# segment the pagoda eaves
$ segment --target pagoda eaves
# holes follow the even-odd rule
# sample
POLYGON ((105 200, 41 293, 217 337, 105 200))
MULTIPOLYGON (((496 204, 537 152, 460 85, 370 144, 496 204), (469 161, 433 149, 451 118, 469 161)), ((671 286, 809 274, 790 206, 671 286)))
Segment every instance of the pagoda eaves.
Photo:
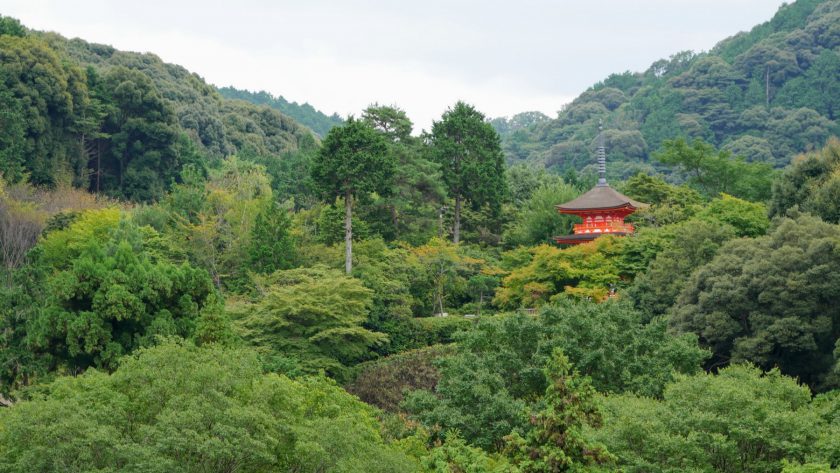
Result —
POLYGON ((574 225, 573 234, 555 237, 555 241, 559 244, 577 244, 591 241, 600 236, 607 234, 621 236, 631 234, 636 230, 632 225, 624 222, 624 218, 637 210, 649 205, 636 201, 611 188, 606 181, 606 156, 602 133, 599 138, 599 146, 597 151, 599 180, 595 187, 573 200, 556 206, 557 211, 562 214, 576 215, 582 218, 582 223, 574 225))

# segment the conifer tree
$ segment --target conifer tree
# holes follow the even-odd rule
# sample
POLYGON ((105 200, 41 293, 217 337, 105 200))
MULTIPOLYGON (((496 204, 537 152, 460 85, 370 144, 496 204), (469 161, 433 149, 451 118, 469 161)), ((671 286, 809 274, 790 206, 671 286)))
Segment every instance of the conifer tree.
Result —
POLYGON ((322 148, 314 160, 312 171, 312 177, 322 194, 332 197, 344 197, 345 209, 345 269, 348 274, 352 272, 352 209, 354 198, 359 192, 372 192, 387 193, 389 189, 388 185, 394 170, 394 164, 387 153, 387 148, 384 138, 365 122, 356 120, 351 117, 344 126, 333 128, 324 139, 322 148))
POLYGON ((591 443, 582 435, 582 428, 586 425, 598 428, 602 422, 602 416, 596 402, 596 391, 587 377, 583 377, 573 371, 568 359, 559 349, 555 349, 544 370, 549 385, 544 396, 545 406, 542 411, 532 415, 530 421, 532 428, 523 439, 517 432, 507 437, 508 445, 507 452, 523 473, 581 471, 581 467, 607 464, 614 460, 603 446, 591 443))
POLYGON ((468 201, 475 210, 486 204, 495 214, 500 208, 505 189, 504 159, 502 154, 499 136, 484 116, 472 106, 460 101, 444 113, 440 122, 433 123, 430 139, 432 158, 442 166, 443 178, 451 197, 455 199, 454 216, 453 243, 458 243, 460 239, 461 218, 463 202, 468 201))

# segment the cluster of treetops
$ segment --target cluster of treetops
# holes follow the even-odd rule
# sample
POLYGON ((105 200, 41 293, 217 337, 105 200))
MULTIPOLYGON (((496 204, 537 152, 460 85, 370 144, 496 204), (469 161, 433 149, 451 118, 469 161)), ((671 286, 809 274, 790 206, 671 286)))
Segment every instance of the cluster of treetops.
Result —
POLYGON ((840 133, 840 5, 838 0, 798 0, 782 6, 771 20, 722 41, 705 53, 682 52, 654 63, 645 72, 613 74, 578 97, 552 119, 538 112, 527 112, 508 119, 496 119, 492 122, 503 137, 505 151, 510 161, 538 163, 560 171, 572 167, 579 169, 591 164, 590 151, 601 119, 607 124, 605 138, 612 162, 609 170, 612 178, 627 178, 641 171, 648 173, 662 169, 654 158, 665 140, 682 135, 697 137, 752 162, 765 162, 777 167, 784 167, 794 155, 809 147, 817 148, 830 136, 840 133))
POLYGON ((797 156, 783 169, 741 157, 702 138, 667 138, 652 158, 665 172, 611 180, 614 188, 651 206, 631 216, 638 233, 560 249, 550 237, 568 232, 575 219, 553 209, 594 185, 592 170, 554 172, 532 165, 505 166, 502 141, 490 122, 472 106, 460 102, 445 111, 429 132, 414 136, 409 118, 396 106, 374 105, 319 138, 272 108, 225 99, 197 77, 157 59, 27 30, 10 18, 0 18, 0 384, 0 471, 299 472, 542 472, 587 471, 667 472, 832 472, 840 465, 840 143, 834 137, 797 156))

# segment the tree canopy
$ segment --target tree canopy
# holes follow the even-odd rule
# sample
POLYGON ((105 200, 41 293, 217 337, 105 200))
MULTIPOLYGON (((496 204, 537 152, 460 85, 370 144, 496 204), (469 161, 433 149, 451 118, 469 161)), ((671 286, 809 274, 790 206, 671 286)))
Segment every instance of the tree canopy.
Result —
POLYGON ((835 349, 837 345, 840 316, 836 304, 840 259, 840 228, 804 214, 795 219, 780 219, 768 235, 752 239, 733 240, 721 247, 712 261, 693 274, 672 309, 671 323, 674 330, 698 334, 701 342, 712 349, 716 366, 733 362, 751 362, 768 369, 777 366, 786 374, 798 377, 816 388, 825 389, 837 386, 835 349))
POLYGON ((457 244, 460 240, 461 211, 464 200, 476 209, 486 204, 495 212, 500 208, 505 189, 504 160, 501 152, 499 136, 483 115, 472 106, 460 101, 444 113, 440 121, 434 122, 429 139, 432 159, 441 165, 443 180, 455 201, 454 216, 453 241, 457 244))

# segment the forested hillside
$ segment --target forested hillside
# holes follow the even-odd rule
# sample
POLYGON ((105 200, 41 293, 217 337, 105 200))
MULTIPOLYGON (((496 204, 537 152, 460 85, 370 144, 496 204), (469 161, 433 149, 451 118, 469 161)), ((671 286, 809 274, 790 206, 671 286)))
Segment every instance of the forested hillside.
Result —
MULTIPOLYGON (((0 472, 357 472, 490 473, 605 472, 837 473, 840 466, 840 141, 820 127, 805 144, 776 149, 778 143, 803 139, 795 126, 715 138, 711 112, 698 119, 710 127, 700 140, 663 134, 655 171, 618 178, 639 164, 617 140, 649 132, 630 117, 632 100, 687 93, 672 82, 693 76, 702 61, 741 56, 763 42, 822 24, 820 39, 837 30, 835 2, 802 1, 783 7, 773 21, 659 76, 622 75, 584 97, 634 97, 610 107, 581 98, 564 113, 585 107, 598 112, 574 126, 531 112, 509 120, 489 120, 474 106, 460 101, 450 105, 421 137, 402 108, 374 104, 326 132, 322 140, 275 109, 224 98, 200 78, 156 58, 28 30, 12 18, 0 17, 0 424, 0 472), (558 213, 554 206, 577 198, 594 184, 591 173, 522 164, 506 166, 502 138, 533 137, 542 130, 574 130, 592 138, 599 119, 605 118, 611 187, 644 204, 626 218, 636 229, 627 236, 603 235, 589 243, 560 247, 553 237, 570 233, 578 217, 558 213), (745 139, 769 141, 773 158, 745 160, 720 148, 745 139), (620 90, 621 78, 649 83, 620 90)), ((783 114, 800 126, 835 96, 815 89, 805 74, 802 89, 816 96, 813 110, 759 106, 755 113, 783 114)), ((578 168, 595 147, 581 137, 578 168)), ((650 114, 683 112, 651 105, 650 114)))
POLYGON ((537 120, 528 127, 514 126, 518 122, 533 120, 533 113, 512 117, 510 127, 501 119, 497 127, 503 135, 508 162, 533 162, 561 172, 569 168, 580 170, 591 162, 590 149, 600 121, 604 122, 611 161, 621 163, 610 167, 615 176, 627 177, 636 171, 657 167, 656 155, 665 140, 698 138, 750 161, 765 162, 777 167, 786 165, 794 154, 818 148, 831 135, 840 132, 840 1, 801 0, 785 6, 769 21, 722 41, 705 53, 680 52, 654 63, 644 72, 615 73, 587 90, 550 120, 537 120))
POLYGON ((3 65, 0 80, 0 98, 3 104, 3 125, 0 134, 5 159, 0 170, 7 181, 12 183, 27 179, 35 185, 68 184, 113 196, 145 201, 159 199, 178 177, 185 164, 204 167, 234 153, 276 159, 283 154, 314 148, 316 140, 308 130, 286 116, 272 109, 226 99, 198 76, 179 66, 164 63, 155 55, 119 51, 109 46, 88 43, 80 39, 68 40, 56 34, 28 31, 11 19, 3 19, 0 54, 3 65))
POLYGON ((277 110, 309 128, 322 137, 333 127, 343 124, 343 119, 336 114, 329 116, 311 106, 307 103, 288 102, 283 96, 274 96, 266 91, 254 92, 239 89, 229 86, 219 88, 220 95, 227 98, 243 100, 260 105, 266 105, 277 110))

